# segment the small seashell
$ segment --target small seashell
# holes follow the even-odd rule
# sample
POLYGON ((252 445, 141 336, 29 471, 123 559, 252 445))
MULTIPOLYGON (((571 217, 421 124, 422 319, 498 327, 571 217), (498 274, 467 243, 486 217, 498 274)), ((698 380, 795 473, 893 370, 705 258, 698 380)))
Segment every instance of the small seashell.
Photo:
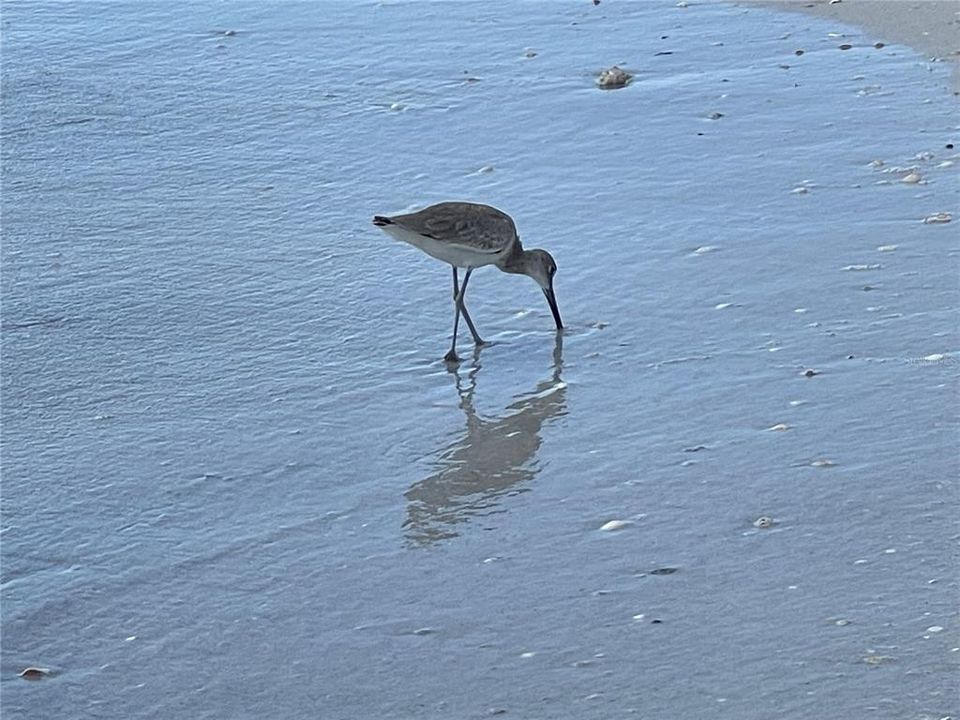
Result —
POLYGON ((615 65, 610 68, 602 70, 597 82, 598 86, 602 89, 616 89, 624 87, 629 84, 634 75, 615 65))
POLYGON ((779 423, 766 429, 769 431, 775 431, 780 432, 789 430, 790 426, 784 423, 779 423))
POLYGON ((922 219, 924 224, 944 224, 952 221, 952 215, 947 212, 940 212, 922 219))
POLYGON ((535 51, 529 50, 525 52, 524 57, 527 59, 531 59, 537 57, 538 53, 535 51))
POLYGON ((672 567, 661 567, 650 571, 650 575, 668 575, 673 574, 677 572, 678 568, 672 567))
POLYGON ((725 116, 723 113, 716 111, 708 113, 707 118, 711 120, 717 120, 725 116))
POLYGON ((718 246, 707 245, 696 248, 692 253, 696 255, 701 255, 709 253, 719 249, 718 246))
POLYGON ((921 182, 922 178, 920 174, 915 172, 911 172, 899 180, 903 183, 908 184, 916 184, 921 182))
POLYGON ((398 102, 395 102, 390 105, 389 109, 392 111, 400 111, 404 109, 405 109, 405 107, 402 103, 398 102))
POLYGON ((809 188, 801 186, 793 188, 791 191, 792 194, 806 194, 809 192, 809 188))
POLYGON ((869 166, 875 168, 879 168, 884 166, 884 161, 879 159, 873 159, 869 164, 869 166))
POLYGON ((934 353, 936 354, 931 354, 927 356, 923 357, 923 360, 929 362, 938 362, 942 361, 945 357, 945 355, 941 353, 934 353))
POLYGON ((820 459, 812 462, 809 464, 813 467, 833 467, 837 464, 832 461, 827 459, 820 459))
POLYGON ((813 369, 807 369, 802 373, 805 377, 809 378, 817 375, 821 373, 813 369))
POLYGON ((718 310, 722 310, 728 308, 732 306, 732 303, 722 303, 715 305, 715 309, 718 310))
POLYGON ((688 3, 684 0, 680 0, 680 1, 676 3, 676 7, 681 8, 686 8, 688 7, 688 3))
POLYGON ((891 656, 879 655, 873 654, 875 655, 869 655, 862 658, 863 662, 872 666, 877 666, 894 660, 895 658, 891 656))
POLYGON ((896 250, 898 246, 894 244, 889 244, 887 245, 882 245, 877 247, 878 252, 892 252, 896 250))
POLYGON ((856 264, 852 265, 849 265, 842 268, 843 271, 867 271, 881 269, 882 266, 879 264, 856 264))
POLYGON ((437 632, 434 628, 426 627, 413 630, 413 634, 419 636, 424 636, 436 633, 437 632))
POLYGON ((630 523, 626 521, 620 520, 612 520, 603 524, 600 528, 601 531, 611 532, 620 530, 626 528, 630 523))
POLYGON ((494 167, 489 165, 480 168, 477 172, 479 174, 486 174, 490 173, 494 171, 494 167))
POLYGON ((945 628, 941 626, 935 625, 927 628, 926 632, 933 633, 938 633, 943 632, 945 628))
POLYGON ((946 168, 951 167, 956 163, 952 160, 945 160, 937 165, 936 167, 939 168, 946 168))
POLYGON ((40 680, 49 675, 50 671, 48 668, 36 667, 31 666, 26 668, 19 673, 20 677, 26 680, 35 681, 40 680))
POLYGON ((761 529, 767 529, 773 526, 775 522, 772 517, 765 516, 761 516, 752 523, 754 527, 761 529))

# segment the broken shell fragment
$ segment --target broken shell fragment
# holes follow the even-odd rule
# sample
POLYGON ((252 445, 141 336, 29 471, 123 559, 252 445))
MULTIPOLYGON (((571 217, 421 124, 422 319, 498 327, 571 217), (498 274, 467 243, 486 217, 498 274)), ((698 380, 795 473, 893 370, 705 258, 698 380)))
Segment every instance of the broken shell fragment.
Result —
POLYGON ((600 530, 609 532, 623 529, 629 525, 629 523, 625 521, 619 520, 612 520, 607 522, 600 527, 600 530))
POLYGON ((37 667, 30 667, 26 668, 19 673, 20 677, 26 680, 35 681, 39 680, 49 675, 51 671, 47 668, 37 667))

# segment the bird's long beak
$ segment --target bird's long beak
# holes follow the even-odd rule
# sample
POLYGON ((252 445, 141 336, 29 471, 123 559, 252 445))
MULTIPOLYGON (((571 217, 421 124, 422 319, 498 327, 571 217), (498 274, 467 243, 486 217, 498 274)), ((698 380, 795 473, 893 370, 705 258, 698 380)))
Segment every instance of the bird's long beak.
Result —
POLYGON ((543 292, 547 300, 556 323, 557 330, 563 329, 563 326, 559 312, 553 288, 542 288, 543 292))

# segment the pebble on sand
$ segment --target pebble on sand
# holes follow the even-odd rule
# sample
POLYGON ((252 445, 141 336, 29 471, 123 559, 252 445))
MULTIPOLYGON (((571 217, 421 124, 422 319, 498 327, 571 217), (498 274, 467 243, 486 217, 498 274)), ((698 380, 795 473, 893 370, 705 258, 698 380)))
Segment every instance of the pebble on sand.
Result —
POLYGON ((922 180, 922 176, 916 172, 912 172, 901 178, 900 182, 907 184, 919 184, 922 180))
POLYGON ((26 668, 19 673, 20 677, 26 680, 35 681, 39 680, 49 675, 50 671, 48 668, 36 667, 31 666, 26 668))
POLYGON ((610 520, 602 525, 599 530, 603 531, 608 532, 621 530, 629 526, 629 522, 621 520, 610 520))
POLYGON ((619 66, 615 65, 610 68, 602 70, 597 81, 598 86, 602 89, 615 89, 622 88, 629 84, 633 77, 632 74, 622 69, 619 66))
POLYGON ((807 369, 803 371, 802 375, 805 377, 813 377, 821 373, 813 369, 807 369))
POLYGON ((940 212, 933 215, 925 217, 923 220, 923 224, 942 224, 952 222, 952 215, 947 212, 940 212))

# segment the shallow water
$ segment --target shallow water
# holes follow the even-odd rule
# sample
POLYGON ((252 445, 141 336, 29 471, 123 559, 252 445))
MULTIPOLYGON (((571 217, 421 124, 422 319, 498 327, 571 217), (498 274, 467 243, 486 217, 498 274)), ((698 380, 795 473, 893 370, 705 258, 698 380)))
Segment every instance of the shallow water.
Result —
POLYGON ((2 260, 3 446, 3 705, 4 717, 248 717, 517 718, 700 717, 937 717, 958 714, 957 529, 958 223, 923 224, 923 217, 957 211, 957 191, 957 116, 944 65, 824 21, 759 8, 665 3, 219 3, 4 4, 2 260), (459 369, 442 364, 451 318, 449 269, 376 231, 369 218, 455 197, 489 202, 513 214, 527 247, 546 246, 558 260, 557 295, 568 329, 560 339, 535 284, 487 268, 471 279, 470 313, 493 345, 472 356, 463 332, 459 369), (595 74, 617 62, 637 74, 627 89, 597 90, 595 74), (17 677, 29 665, 51 669, 39 683, 17 677), (629 523, 615 532, 598 530, 610 519, 629 523), (899 182, 915 166, 925 183, 899 182))

